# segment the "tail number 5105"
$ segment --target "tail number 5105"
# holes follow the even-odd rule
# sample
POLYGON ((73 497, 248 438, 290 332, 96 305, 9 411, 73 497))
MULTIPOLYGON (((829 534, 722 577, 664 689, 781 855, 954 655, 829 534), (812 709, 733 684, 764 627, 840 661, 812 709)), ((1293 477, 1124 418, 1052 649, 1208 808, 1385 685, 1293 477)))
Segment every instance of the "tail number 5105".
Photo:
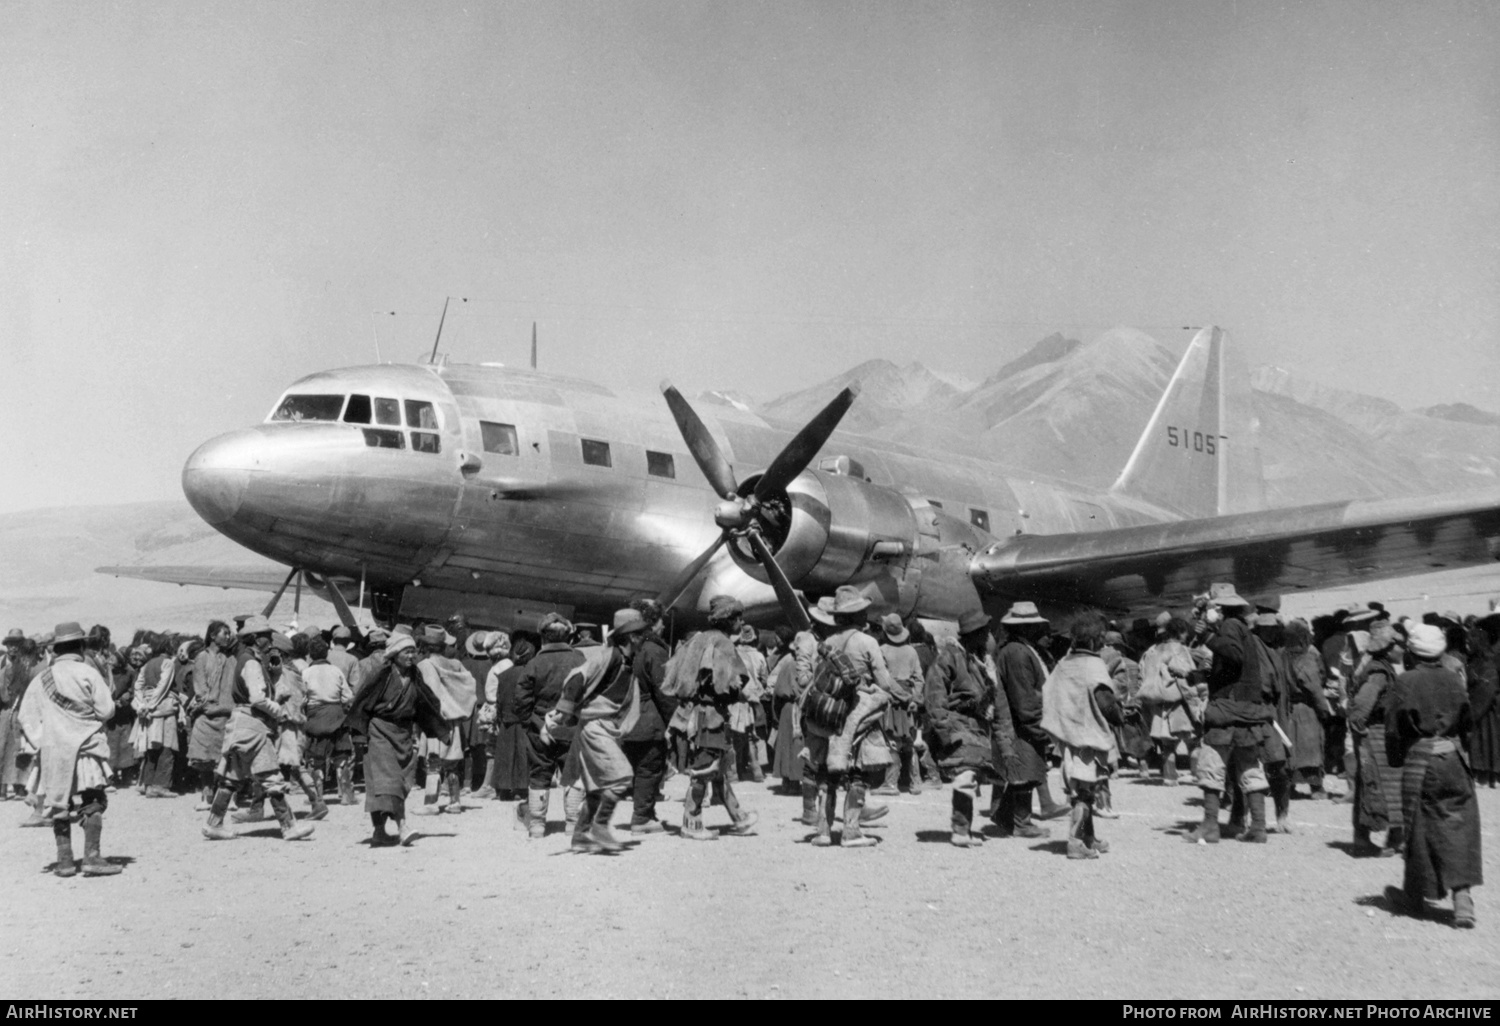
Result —
POLYGON ((1167 425, 1166 430, 1169 445, 1216 456, 1219 439, 1224 439, 1228 436, 1219 436, 1167 425))

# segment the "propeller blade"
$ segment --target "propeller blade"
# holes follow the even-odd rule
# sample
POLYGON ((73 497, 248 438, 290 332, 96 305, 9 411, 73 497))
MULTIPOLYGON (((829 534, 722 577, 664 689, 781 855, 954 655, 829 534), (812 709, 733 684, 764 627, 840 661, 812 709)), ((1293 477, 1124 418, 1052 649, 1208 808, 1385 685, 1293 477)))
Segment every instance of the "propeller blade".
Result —
POLYGON ((860 392, 860 383, 854 382, 843 390, 798 433, 777 456, 757 482, 754 493, 758 501, 781 493, 794 478, 803 471, 824 445, 860 392))
POLYGON ((660 593, 657 600, 666 611, 674 605, 727 539, 727 534, 721 533, 712 545, 691 562, 667 588, 660 593))
POLYGON ((770 549, 758 530, 749 530, 747 536, 757 558, 765 570, 776 593, 783 612, 790 624, 798 630, 810 630, 811 622, 791 583, 775 559, 770 549))
POLYGON ((704 423, 677 389, 668 382, 663 382, 662 391, 687 445, 697 464, 712 487, 723 499, 734 500, 737 495, 737 484, 731 467, 704 423))

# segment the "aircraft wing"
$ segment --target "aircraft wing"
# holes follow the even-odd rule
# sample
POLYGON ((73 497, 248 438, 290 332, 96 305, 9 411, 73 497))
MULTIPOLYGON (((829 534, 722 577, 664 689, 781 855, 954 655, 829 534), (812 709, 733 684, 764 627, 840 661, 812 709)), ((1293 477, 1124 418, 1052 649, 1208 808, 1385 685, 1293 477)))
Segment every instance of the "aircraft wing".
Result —
POLYGON ((1233 582, 1242 595, 1261 597, 1406 576, 1500 561, 1500 489, 1468 493, 1384 500, 1355 500, 1074 534, 1019 536, 999 542, 977 555, 969 567, 977 585, 995 595, 1138 613, 1186 604, 1212 581, 1233 582))
POLYGON ((287 579, 288 568, 272 564, 268 565, 186 566, 109 566, 95 568, 97 573, 182 585, 194 585, 275 593, 287 579))

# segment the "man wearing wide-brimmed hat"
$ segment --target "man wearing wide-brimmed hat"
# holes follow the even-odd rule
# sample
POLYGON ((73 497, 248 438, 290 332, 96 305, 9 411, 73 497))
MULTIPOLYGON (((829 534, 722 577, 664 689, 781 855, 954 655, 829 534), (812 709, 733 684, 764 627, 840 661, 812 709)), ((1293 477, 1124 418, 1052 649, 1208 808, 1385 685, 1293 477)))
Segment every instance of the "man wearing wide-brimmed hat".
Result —
MULTIPOLYGON (((1000 685, 1004 688, 1011 715, 1013 734, 1010 757, 1004 769, 1005 783, 994 816, 1001 837, 1042 838, 1050 836, 1049 830, 1034 823, 1032 817, 1032 793, 1047 780, 1050 740, 1041 727, 1043 710, 1042 689, 1049 672, 1037 648, 1050 631, 1050 624, 1033 602, 1015 602, 1000 620, 1008 638, 996 654, 996 666, 1000 685)), ((1054 814, 1065 814, 1068 809, 1062 808, 1054 814)))
POLYGON ((102 818, 108 804, 106 794, 109 777, 109 750, 103 727, 115 711, 110 687, 99 672, 81 656, 86 636, 79 623, 58 623, 52 642, 55 657, 51 665, 42 669, 26 692, 18 716, 22 732, 37 754, 41 814, 52 823, 57 847, 56 875, 67 878, 77 874, 71 842, 71 825, 75 816, 82 827, 85 841, 83 872, 88 877, 120 874, 121 867, 104 859, 101 853, 102 818))
POLYGON ((765 698, 767 693, 768 662, 760 647, 760 634, 751 624, 742 624, 734 639, 736 650, 745 666, 748 677, 743 693, 743 701, 732 705, 730 711, 731 740, 734 746, 736 778, 758 783, 764 782, 765 747, 763 738, 766 726, 765 698))
POLYGON ((1249 806, 1252 827, 1241 835, 1241 840, 1262 843, 1267 840, 1265 799, 1269 786, 1261 756, 1262 743, 1270 732, 1274 711, 1267 700, 1271 692, 1266 676, 1272 672, 1263 654, 1264 648, 1250 632, 1255 606, 1237 594, 1232 584, 1218 583, 1211 585, 1203 620, 1208 634, 1204 643, 1213 656, 1207 679, 1208 703, 1205 713, 1205 733, 1199 755, 1198 782, 1204 793, 1204 821, 1188 835, 1188 841, 1213 844, 1220 840, 1218 811, 1232 773, 1249 806))
POLYGON ((273 645, 273 629, 266 618, 254 615, 245 621, 239 632, 241 644, 235 659, 235 675, 230 694, 235 707, 227 724, 221 758, 217 768, 218 784, 203 833, 210 840, 231 840, 237 835, 223 823, 230 801, 237 790, 247 795, 257 790, 269 799, 284 840, 301 840, 315 832, 312 823, 298 823, 286 798, 291 785, 281 777, 276 740, 278 727, 288 716, 275 698, 269 663, 273 645))
MULTIPOLYGON (((842 847, 864 847, 878 842, 862 832, 862 817, 869 788, 883 779, 892 757, 882 727, 882 717, 893 687, 879 644, 863 630, 871 603, 857 588, 842 585, 836 590, 830 612, 834 625, 819 650, 823 661, 837 660, 847 674, 857 678, 854 703, 837 730, 810 717, 804 718, 806 760, 817 784, 815 811, 817 831, 811 844, 822 847, 834 844, 832 833, 839 787, 845 787, 842 847)), ((821 673, 837 672, 832 665, 821 673)))
POLYGON ((921 768, 916 743, 918 723, 917 712, 922 700, 924 677, 920 657, 911 641, 911 634, 897 613, 890 613, 883 617, 880 624, 882 639, 881 652, 892 681, 891 701, 885 712, 884 728, 894 757, 887 769, 883 785, 871 793, 879 795, 898 795, 902 770, 906 769, 910 794, 921 794, 921 768))

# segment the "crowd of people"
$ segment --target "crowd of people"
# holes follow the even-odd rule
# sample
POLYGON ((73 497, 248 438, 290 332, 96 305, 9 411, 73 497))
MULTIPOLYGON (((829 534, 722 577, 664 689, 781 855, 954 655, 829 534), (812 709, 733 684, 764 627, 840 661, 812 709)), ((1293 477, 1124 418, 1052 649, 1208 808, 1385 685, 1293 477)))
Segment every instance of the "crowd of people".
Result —
POLYGON ((0 798, 28 803, 25 825, 53 829, 58 876, 119 874, 100 846, 109 792, 133 786, 149 799, 197 795, 205 839, 233 840, 237 824, 273 820, 287 841, 308 839, 333 805, 365 805, 373 847, 413 844, 408 795, 420 788, 414 815, 457 815, 478 800, 512 801, 531 839, 548 837, 550 793, 562 787, 564 828, 576 853, 619 853, 627 847, 613 820, 628 797, 632 838, 666 831, 657 813, 670 774, 687 778, 678 838, 697 842, 753 833, 758 815, 741 802, 741 782, 775 777, 782 793, 800 796, 812 846, 856 848, 878 843, 865 829, 889 810, 871 799, 944 783, 951 788, 950 842, 976 849, 989 837, 1049 837, 1044 821, 1064 818, 1068 859, 1093 860, 1110 850, 1095 822, 1116 817, 1111 782, 1123 773, 1202 791, 1202 818, 1185 839, 1206 846, 1231 836, 1254 844, 1290 830, 1289 805, 1297 797, 1349 802, 1355 853, 1405 857, 1400 903, 1414 916, 1451 892, 1456 926, 1475 925, 1471 888, 1482 882, 1476 785, 1500 781, 1500 609, 1465 618, 1449 613, 1397 620, 1375 602, 1304 622, 1216 583, 1188 609, 1121 624, 1087 612, 1055 626, 1030 602, 1015 602, 997 622, 977 609, 952 626, 871 616, 869 598, 846 586, 808 608, 811 630, 756 630, 735 598, 714 597, 705 628, 675 640, 657 602, 643 598, 616 612, 603 642, 554 612, 531 630, 479 631, 458 614, 441 624, 278 631, 264 615, 211 622, 201 637, 146 631, 117 646, 106 627, 64 623, 42 636, 9 630, 0 662, 0 798), (730 823, 713 830, 704 821, 709 806, 722 805, 730 823), (978 826, 983 786, 990 785, 989 831, 978 826), (75 822, 85 838, 81 864, 71 848, 75 822), (1048 784, 1051 769, 1060 768, 1061 802, 1048 784), (308 805, 300 819, 291 804, 299 793, 308 805))

